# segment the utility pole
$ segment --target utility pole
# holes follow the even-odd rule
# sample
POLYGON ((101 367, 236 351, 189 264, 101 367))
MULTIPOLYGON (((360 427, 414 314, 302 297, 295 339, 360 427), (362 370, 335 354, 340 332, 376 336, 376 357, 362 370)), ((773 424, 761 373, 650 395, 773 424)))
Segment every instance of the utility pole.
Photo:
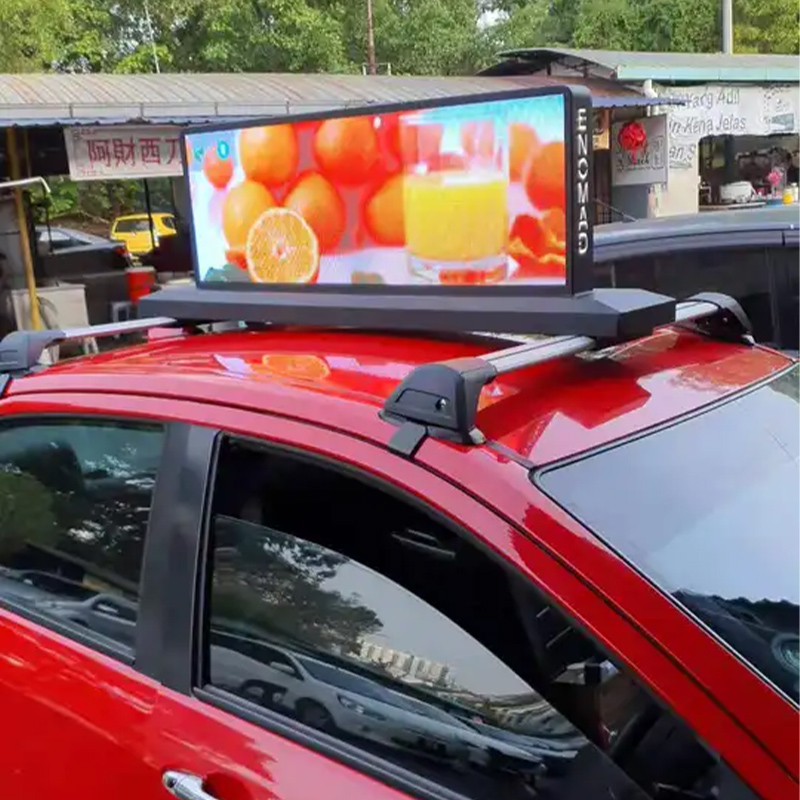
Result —
POLYGON ((734 50, 733 43, 733 0, 722 0, 722 52, 725 54, 733 54, 734 50))
POLYGON ((145 0, 144 5, 145 16, 152 52, 155 70, 156 74, 160 74, 160 66, 157 49, 155 41, 153 28, 147 0, 145 0))
POLYGON ((373 0, 366 0, 367 47, 367 57, 368 73, 371 75, 377 75, 377 65, 375 49, 374 32, 373 5, 373 0))

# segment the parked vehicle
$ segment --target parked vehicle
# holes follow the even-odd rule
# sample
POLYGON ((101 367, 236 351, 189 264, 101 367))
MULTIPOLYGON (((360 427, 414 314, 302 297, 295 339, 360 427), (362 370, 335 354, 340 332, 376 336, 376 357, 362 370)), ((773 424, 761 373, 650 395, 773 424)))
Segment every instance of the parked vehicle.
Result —
POLYGON ((149 253, 153 248, 157 246, 161 238, 170 236, 175 234, 175 228, 174 215, 169 213, 156 212, 152 213, 152 232, 151 223, 146 213, 124 215, 115 219, 111 228, 111 238, 124 243, 133 255, 138 256, 149 253))
POLYGON ((37 248, 39 256, 47 259, 54 258, 55 262, 47 267, 46 272, 56 272, 58 261, 68 259, 72 261, 78 258, 86 265, 87 270, 99 271, 105 269, 123 270, 132 263, 131 255, 124 243, 114 241, 80 231, 61 227, 36 226, 36 234, 37 248))
MULTIPOLYGON (((36 364, 41 332, 3 341, 0 409, 0 609, 0 702, 16 733, 0 751, 4 790, 20 800, 52 796, 165 800, 166 796, 302 800, 323 790, 331 798, 528 799, 534 791, 562 800, 602 796, 786 800, 798 790, 798 738, 798 364, 784 354, 749 342, 727 304, 698 304, 713 324, 692 327, 691 306, 680 309, 682 323, 586 357, 562 357, 562 340, 524 345, 515 367, 492 380, 492 403, 476 414, 482 437, 454 442, 423 425, 423 442, 409 452, 397 438, 406 412, 393 402, 400 379, 409 391, 431 366, 494 364, 515 344, 498 338, 384 335, 362 331, 244 330, 211 334, 143 318, 132 325, 154 327, 152 343, 43 368, 36 364)), ((208 290, 170 288, 142 302, 144 311, 177 302, 192 321, 205 318, 208 290)), ((234 311, 245 322, 255 301, 234 311)))
POLYGON ((599 225, 594 230, 595 281, 597 286, 638 287, 654 290, 680 299, 705 291, 717 291, 736 297, 751 320, 757 340, 796 353, 800 348, 800 294, 798 265, 800 233, 800 209, 796 204, 743 210, 727 210, 599 225))

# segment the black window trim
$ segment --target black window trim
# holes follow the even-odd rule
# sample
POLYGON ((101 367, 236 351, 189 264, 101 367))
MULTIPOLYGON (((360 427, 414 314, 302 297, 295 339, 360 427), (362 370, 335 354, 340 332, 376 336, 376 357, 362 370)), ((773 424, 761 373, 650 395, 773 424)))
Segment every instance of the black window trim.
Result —
MULTIPOLYGON (((543 485, 542 479, 547 473, 643 439, 705 415, 755 392, 792 371, 799 365, 793 360, 789 365, 743 388, 701 407, 610 442, 544 465, 538 466, 528 472, 531 483, 560 509, 602 543, 674 606, 701 628, 722 647, 737 659, 741 665, 755 675, 778 696, 794 708, 798 708, 798 704, 757 669, 741 656, 703 621, 661 587, 635 564, 583 520, 564 507, 543 485)), ((733 710, 719 706, 742 731, 748 732, 748 728, 735 714, 733 710)), ((750 733, 750 738, 764 749, 776 764, 780 763, 766 748, 763 742, 750 733)), ((684 673, 700 687, 709 698, 719 705, 714 696, 709 694, 692 676, 684 673)))
MULTIPOLYGON (((171 429, 174 424, 156 418, 103 413, 96 414, 87 412, 48 412, 38 413, 11 414, 0 419, 0 434, 10 426, 22 424, 40 425, 55 422, 122 423, 161 425, 164 431, 164 444, 155 483, 145 539, 139 591, 140 599, 144 594, 144 563, 154 519, 168 510, 168 506, 159 509, 156 504, 159 488, 164 479, 165 472, 163 468, 167 457, 171 429)), ((5 598, 0 598, 0 607, 32 623, 136 669, 142 671, 138 655, 139 640, 149 637, 149 630, 145 630, 140 617, 136 625, 136 647, 130 647, 90 630, 74 625, 5 598)))

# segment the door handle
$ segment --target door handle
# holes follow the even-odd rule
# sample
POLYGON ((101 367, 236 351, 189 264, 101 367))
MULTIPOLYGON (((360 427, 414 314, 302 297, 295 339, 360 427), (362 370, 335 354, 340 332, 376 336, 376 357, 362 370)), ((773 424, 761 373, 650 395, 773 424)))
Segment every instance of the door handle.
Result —
POLYGON ((164 787, 179 800, 217 800, 214 796, 210 794, 203 789, 203 781, 200 777, 187 773, 169 770, 164 773, 162 778, 164 787))

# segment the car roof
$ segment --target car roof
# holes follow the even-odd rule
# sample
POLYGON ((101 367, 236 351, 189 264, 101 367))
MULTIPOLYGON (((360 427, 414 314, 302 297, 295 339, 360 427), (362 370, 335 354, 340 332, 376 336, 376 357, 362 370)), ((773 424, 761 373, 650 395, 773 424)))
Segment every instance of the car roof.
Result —
MULTIPOLYGON (((148 213, 133 213, 118 216, 115 221, 128 220, 148 220, 148 213)), ((174 216, 173 212, 153 212, 150 216, 154 219, 174 216)))
MULTIPOLYGON (((7 395, 46 391, 88 391, 142 394, 200 401, 213 396, 216 402, 328 425, 386 445, 398 428, 378 416, 382 405, 401 380, 420 364, 465 356, 475 356, 509 345, 505 342, 478 336, 448 339, 343 331, 300 330, 296 329, 175 336, 94 356, 77 358, 11 382, 7 395)), ((568 357, 502 375, 483 390, 476 424, 489 440, 495 441, 532 463, 543 464, 631 434, 692 411, 793 364, 787 356, 764 348, 717 341, 668 327, 647 338, 616 348, 603 357, 568 357)))
MULTIPOLYGON (((100 236, 82 231, 58 226, 50 226, 49 229, 52 232, 62 233, 68 236, 85 241, 87 243, 110 243, 110 240, 100 236)), ((49 228, 45 225, 40 225, 35 227, 37 232, 46 233, 49 228)))
POLYGON ((700 212, 692 214, 642 219, 628 222, 619 222, 597 225, 594 229, 594 248, 599 249, 620 244, 673 237, 683 237, 715 234, 744 233, 751 231, 774 230, 778 231, 795 230, 800 226, 800 215, 797 204, 747 209, 700 212))

